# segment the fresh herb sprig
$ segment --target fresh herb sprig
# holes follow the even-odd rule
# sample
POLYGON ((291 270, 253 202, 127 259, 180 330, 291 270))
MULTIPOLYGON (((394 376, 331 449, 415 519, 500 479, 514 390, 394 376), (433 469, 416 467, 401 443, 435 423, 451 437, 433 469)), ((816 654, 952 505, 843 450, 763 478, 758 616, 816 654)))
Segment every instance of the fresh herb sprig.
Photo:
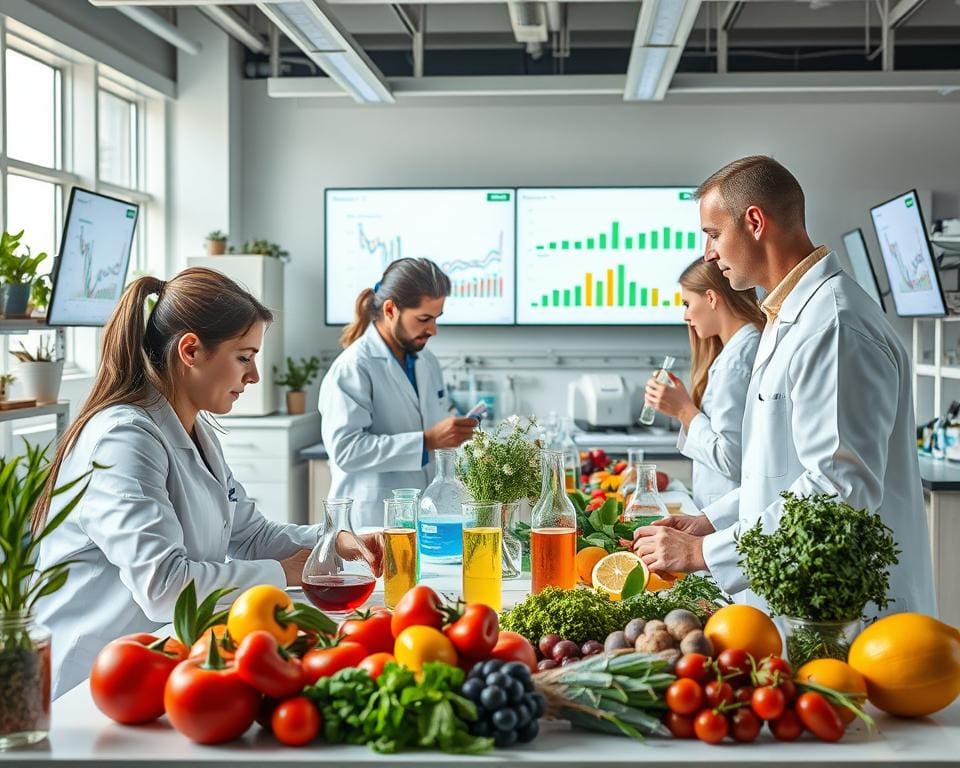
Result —
POLYGON ((492 432, 480 429, 476 430, 471 440, 467 442, 457 460, 456 472, 475 501, 508 503, 517 501, 523 498, 536 499, 540 493, 541 479, 540 451, 543 446, 537 434, 537 423, 534 417, 523 418, 512 416, 499 423, 492 432))

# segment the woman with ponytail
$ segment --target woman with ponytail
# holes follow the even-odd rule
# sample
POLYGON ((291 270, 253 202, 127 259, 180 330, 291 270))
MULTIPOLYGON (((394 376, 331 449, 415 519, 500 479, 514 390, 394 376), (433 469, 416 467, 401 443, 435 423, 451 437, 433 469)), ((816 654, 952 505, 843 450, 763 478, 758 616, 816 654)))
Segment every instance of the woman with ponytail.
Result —
POLYGON ((697 259, 680 275, 681 295, 685 308, 684 319, 688 324, 692 354, 691 367, 691 390, 689 394, 680 379, 671 374, 671 385, 661 384, 651 377, 646 386, 646 402, 661 412, 678 419, 682 426, 678 447, 683 454, 693 460, 693 498, 698 507, 704 507, 740 485, 742 423, 747 389, 764 321, 754 290, 738 291, 732 289, 716 264, 697 259))
POLYGON ((89 676, 94 657, 107 642, 124 634, 153 631, 172 620, 175 600, 192 580, 201 599, 219 587, 247 588, 258 584, 299 585, 304 562, 318 539, 317 528, 268 522, 226 465, 215 431, 201 413, 227 414, 246 386, 259 380, 255 357, 273 314, 230 279, 212 270, 191 267, 167 282, 151 277, 138 278, 125 291, 104 332, 101 365, 89 397, 58 445, 46 491, 35 512, 34 526, 63 507, 64 496, 51 497, 50 491, 95 466, 86 494, 64 523, 41 544, 38 569, 72 560, 66 586, 38 602, 39 619, 55 632, 53 696, 59 695, 89 676), (151 312, 144 312, 148 297, 157 299, 151 312))

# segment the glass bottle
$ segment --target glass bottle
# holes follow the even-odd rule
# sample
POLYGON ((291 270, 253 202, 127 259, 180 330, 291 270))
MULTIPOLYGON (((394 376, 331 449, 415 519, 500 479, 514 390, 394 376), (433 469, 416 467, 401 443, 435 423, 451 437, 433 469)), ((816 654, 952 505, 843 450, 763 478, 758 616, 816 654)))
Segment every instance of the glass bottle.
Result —
POLYGON ((637 522, 643 525, 647 525, 663 517, 667 517, 669 512, 658 491, 656 473, 656 465, 648 463, 636 463, 634 469, 636 479, 636 487, 634 491, 625 503, 623 517, 625 522, 637 522))
POLYGON ((566 492, 564 484, 564 472, 563 453, 545 450, 541 454, 542 477, 541 494, 531 512, 531 558, 532 592, 536 594, 548 585, 570 590, 575 587, 577 578, 575 561, 577 524, 576 511, 566 492))
POLYGON ((453 449, 439 449, 435 451, 436 475, 421 495, 417 525, 418 541, 421 556, 428 561, 444 563, 460 563, 462 555, 462 504, 470 499, 470 494, 457 476, 455 470, 457 451, 453 449))
POLYGON ((419 579, 419 561, 415 527, 416 509, 416 500, 386 499, 384 503, 383 558, 384 598, 385 605, 389 608, 394 608, 406 592, 415 586, 419 579))
POLYGON ((644 450, 639 448, 629 448, 627 454, 627 466, 621 474, 621 482, 619 488, 619 492, 625 499, 630 497, 636 489, 637 479, 636 469, 637 465, 644 463, 644 450))
POLYGON ((502 607, 502 505, 498 502, 464 502, 462 506, 463 532, 463 567, 462 572, 464 600, 468 603, 484 603, 499 613, 502 607))
POLYGON ((323 526, 321 536, 304 566, 302 577, 302 586, 305 596, 320 610, 344 616, 364 603, 372 594, 381 565, 382 554, 373 552, 354 530, 351 521, 352 499, 332 498, 323 501, 323 526))
MULTIPOLYGON (((669 372, 672 368, 675 362, 675 358, 667 354, 664 359, 662 366, 654 375, 655 380, 664 384, 670 384, 669 372)), ((640 423, 648 426, 653 424, 656 412, 656 409, 651 406, 645 405, 641 412, 640 423)))
POLYGON ((3 692, 0 702, 0 751, 39 742, 47 736, 50 727, 51 689, 51 634, 47 627, 35 622, 34 615, 27 611, 0 612, 0 688, 3 692))
POLYGON ((564 486, 567 491, 577 490, 580 486, 581 464, 579 450, 573 438, 573 419, 564 416, 561 420, 561 428, 554 448, 562 453, 563 460, 564 486))

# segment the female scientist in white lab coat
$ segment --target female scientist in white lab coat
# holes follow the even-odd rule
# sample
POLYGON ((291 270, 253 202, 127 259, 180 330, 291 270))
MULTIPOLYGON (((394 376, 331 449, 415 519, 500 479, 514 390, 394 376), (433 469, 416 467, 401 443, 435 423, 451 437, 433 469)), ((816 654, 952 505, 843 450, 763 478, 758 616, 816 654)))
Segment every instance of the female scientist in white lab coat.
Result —
POLYGON ((716 264, 697 259, 682 274, 679 280, 692 352, 691 368, 692 392, 688 393, 681 380, 671 374, 672 386, 650 379, 646 386, 646 403, 681 422, 678 450, 693 461, 692 485, 694 503, 701 509, 740 485, 741 469, 742 422, 747 391, 764 321, 755 290, 735 291, 725 279, 716 264))
POLYGON ((364 289, 357 298, 354 321, 344 329, 340 342, 344 349, 322 381, 319 400, 323 442, 331 460, 331 497, 354 498, 354 526, 383 526, 383 499, 390 498, 392 489, 407 487, 425 488, 434 474, 432 450, 457 447, 470 438, 477 424, 474 419, 450 416, 451 407, 437 358, 423 348, 437 331, 437 322, 451 288, 450 279, 431 260, 407 258, 392 261, 375 287, 364 289))
POLYGON ((94 657, 107 642, 124 634, 153 631, 172 620, 175 600, 192 579, 200 597, 227 585, 242 590, 258 584, 299 585, 305 559, 319 537, 316 527, 279 524, 266 520, 227 467, 214 429, 199 413, 228 413, 246 386, 259 380, 255 357, 272 313, 231 280, 212 270, 191 268, 167 282, 144 276, 128 286, 105 329, 101 365, 88 399, 61 440, 52 462, 49 485, 35 512, 35 524, 60 510, 66 494, 50 498, 50 491, 97 465, 81 502, 40 546, 39 570, 72 559, 66 586, 38 602, 38 619, 55 634, 53 696, 60 695, 88 677, 94 657), (144 324, 145 301, 156 294, 156 304, 144 324))

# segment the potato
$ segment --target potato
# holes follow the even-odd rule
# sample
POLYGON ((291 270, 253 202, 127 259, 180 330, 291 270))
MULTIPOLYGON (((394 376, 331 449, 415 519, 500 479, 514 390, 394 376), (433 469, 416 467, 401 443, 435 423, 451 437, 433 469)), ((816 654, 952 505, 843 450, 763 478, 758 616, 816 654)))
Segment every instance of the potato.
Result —
POLYGON ((709 657, 713 656, 713 648, 712 643, 702 630, 693 630, 684 637, 680 644, 680 650, 683 654, 694 653, 699 653, 709 657))
POLYGON ((672 673, 675 671, 676 665, 682 654, 680 650, 675 648, 671 648, 659 652, 655 655, 667 661, 669 666, 666 670, 672 673))
POLYGON ((644 627, 644 634, 649 636, 659 631, 667 631, 667 626, 663 621, 657 620, 649 620, 644 627))
POLYGON ((624 633, 626 640, 631 646, 635 644, 638 637, 643 634, 646 623, 645 619, 635 618, 630 621, 624 629, 624 633))
POLYGON ((657 653, 674 648, 674 643, 673 639, 666 631, 662 630, 649 634, 640 635, 635 644, 635 650, 648 653, 657 653))
POLYGON ((665 616, 664 621, 667 630, 675 640, 680 641, 689 633, 693 631, 702 629, 702 624, 695 614, 685 609, 676 609, 671 611, 665 616))
POLYGON ((623 649, 631 648, 631 644, 627 642, 623 631, 615 631, 608 635, 604 643, 604 652, 609 653, 623 649))

